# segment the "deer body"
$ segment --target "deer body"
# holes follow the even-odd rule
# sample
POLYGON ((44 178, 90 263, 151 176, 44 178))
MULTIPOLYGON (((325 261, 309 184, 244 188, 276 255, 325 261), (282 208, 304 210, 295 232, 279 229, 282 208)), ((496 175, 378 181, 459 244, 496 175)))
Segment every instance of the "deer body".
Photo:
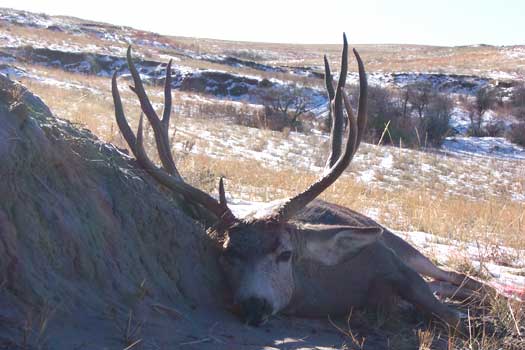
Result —
POLYGON ((313 224, 338 225, 359 226, 365 227, 378 226, 383 228, 383 232, 379 239, 385 246, 393 250, 402 261, 413 269, 422 274, 437 278, 432 274, 427 274, 425 270, 430 270, 428 264, 434 265, 414 247, 398 236, 372 219, 364 215, 347 208, 321 200, 315 200, 304 208, 295 218, 298 222, 313 224))
POLYGON ((313 317, 348 313, 352 307, 385 303, 398 296, 412 303, 423 311, 456 326, 459 320, 458 313, 437 300, 431 291, 468 297, 484 286, 466 276, 438 268, 412 246, 368 217, 346 208, 315 199, 340 176, 350 163, 359 145, 366 126, 367 112, 367 81, 364 65, 358 53, 354 50, 359 72, 360 92, 356 118, 344 90, 348 62, 348 48, 345 36, 339 80, 334 87, 328 61, 325 56, 325 81, 330 103, 329 111, 332 118, 331 151, 323 174, 319 179, 298 195, 273 204, 244 218, 237 218, 227 205, 222 178, 219 183, 219 200, 185 182, 176 168, 168 135, 171 106, 171 60, 167 67, 165 86, 165 103, 162 120, 158 116, 148 98, 139 74, 132 61, 130 47, 127 53, 127 60, 135 86, 131 87, 139 99, 142 111, 152 126, 162 167, 158 167, 149 158, 143 146, 143 116, 135 135, 127 123, 114 74, 111 82, 117 124, 140 166, 163 186, 170 189, 185 200, 216 219, 213 231, 222 247, 220 262, 231 289, 233 302, 240 307, 241 315, 245 322, 252 325, 259 325, 278 312, 313 317), (420 275, 433 277, 438 282, 427 284, 420 275), (345 145, 342 136, 346 117, 347 128, 345 145))
POLYGON ((410 244, 400 237, 370 218, 364 215, 345 207, 319 200, 315 200, 304 208, 295 218, 298 221, 313 224, 344 225, 368 227, 378 226, 383 228, 383 232, 379 239, 384 245, 392 250, 403 263, 418 273, 425 276, 430 277, 438 281, 451 283, 456 286, 463 286, 468 289, 464 290, 456 288, 452 293, 445 292, 443 283, 439 284, 435 283, 431 284, 432 290, 446 296, 456 296, 462 298, 467 298, 472 295, 468 290, 477 291, 489 288, 477 281, 463 274, 445 270, 437 267, 433 263, 410 244))
POLYGON ((407 268, 392 251, 387 248, 380 242, 375 242, 364 249, 357 255, 349 258, 334 266, 321 265, 317 261, 306 259, 294 263, 294 277, 295 291, 289 304, 283 312, 287 314, 309 317, 325 317, 329 315, 347 315, 352 308, 390 303, 396 296, 400 296, 396 286, 408 279, 404 272, 407 268))
MULTIPOLYGON (((329 315, 348 314, 353 307, 385 305, 400 297, 412 303, 428 314, 436 316, 451 324, 457 323, 459 319, 458 313, 442 304, 434 297, 430 288, 417 272, 429 270, 429 265, 440 272, 431 262, 408 243, 371 219, 350 209, 320 200, 314 200, 294 216, 295 218, 282 227, 273 227, 276 237, 288 236, 284 249, 290 249, 294 252, 291 261, 291 277, 273 281, 274 288, 260 288, 260 283, 253 283, 251 288, 241 285, 234 285, 234 290, 240 291, 235 297, 238 303, 248 299, 277 300, 274 290, 289 291, 282 302, 268 306, 267 312, 281 310, 285 314, 307 317, 325 317, 329 315), (370 232, 365 232, 365 242, 355 250, 345 248, 341 253, 331 251, 331 247, 333 235, 346 229, 360 227, 370 232), (316 251, 316 244, 322 245, 320 251, 316 251)), ((260 241, 253 242, 253 247, 244 242, 236 243, 236 238, 250 239, 244 230, 240 235, 230 232, 230 240, 227 245, 235 251, 238 245, 251 252, 252 260, 267 258, 268 252, 260 241)), ((274 276, 282 272, 258 270, 253 262, 244 270, 251 280, 254 276, 263 281, 274 276)), ((266 315, 258 315, 259 309, 249 310, 255 314, 247 317, 254 323, 263 323, 266 315)), ((260 211, 244 219, 249 222, 261 215, 260 211)), ((242 271, 233 277, 236 281, 243 280, 242 271)), ((230 272, 236 269, 226 265, 225 269, 230 272)), ((263 212, 272 211, 272 207, 267 207, 263 212)), ((281 203, 277 202, 273 206, 279 207, 281 203)), ((273 284, 263 282, 264 286, 273 284)), ((280 252, 277 247, 275 256, 280 252)), ((342 242, 334 242, 337 246, 342 242)))

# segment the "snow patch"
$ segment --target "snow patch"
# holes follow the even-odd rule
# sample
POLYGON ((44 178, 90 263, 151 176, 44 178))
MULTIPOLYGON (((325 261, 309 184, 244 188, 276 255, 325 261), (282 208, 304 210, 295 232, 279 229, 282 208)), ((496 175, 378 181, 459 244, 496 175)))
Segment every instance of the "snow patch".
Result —
POLYGON ((525 149, 508 141, 504 138, 500 137, 447 137, 443 143, 442 149, 448 152, 474 156, 494 157, 498 158, 511 159, 525 160, 525 149))
POLYGON ((426 255, 432 255, 438 262, 438 264, 446 266, 450 260, 464 259, 470 263, 483 274, 488 274, 490 277, 489 283, 503 294, 523 300, 525 300, 525 251, 518 250, 502 246, 487 245, 473 242, 465 242, 449 239, 423 232, 414 232, 392 231, 397 235, 415 246, 418 250, 426 255), (497 260, 505 260, 505 262, 495 261, 497 260))

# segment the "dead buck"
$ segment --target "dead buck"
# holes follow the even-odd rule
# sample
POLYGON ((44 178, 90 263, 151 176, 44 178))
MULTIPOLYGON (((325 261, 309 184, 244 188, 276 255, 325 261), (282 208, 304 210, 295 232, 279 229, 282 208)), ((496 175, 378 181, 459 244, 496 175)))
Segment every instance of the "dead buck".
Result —
POLYGON ((344 90, 347 73, 348 47, 345 36, 338 84, 334 87, 328 61, 325 55, 325 74, 333 125, 331 133, 331 152, 323 175, 303 192, 291 198, 272 203, 263 211, 256 212, 242 219, 236 218, 227 205, 222 178, 219 184, 219 200, 185 182, 176 168, 168 135, 171 106, 171 60, 167 67, 165 86, 165 102, 162 120, 158 117, 147 96, 140 77, 131 59, 131 49, 127 53, 127 60, 135 86, 131 88, 139 99, 142 111, 152 126, 162 168, 157 167, 148 157, 143 146, 143 117, 141 116, 136 137, 129 126, 123 111, 115 73, 112 80, 112 89, 117 123, 138 163, 160 184, 183 196, 185 200, 210 212, 216 219, 215 233, 224 238, 221 262, 232 291, 234 303, 240 307, 242 317, 248 324, 259 325, 278 312, 293 315, 315 317, 346 313, 352 308, 386 301, 393 296, 399 296, 412 303, 424 312, 435 316, 451 325, 457 325, 460 314, 434 298, 433 291, 448 296, 455 295, 465 297, 476 294, 484 285, 464 275, 440 269, 408 243, 371 219, 350 209, 315 199, 340 176, 350 163, 360 144, 367 120, 367 80, 363 63, 357 51, 353 49, 358 65, 360 81, 359 105, 356 119, 344 90), (344 148, 342 139, 345 110, 348 127, 344 148), (430 283, 425 282, 420 274, 435 279, 430 283))

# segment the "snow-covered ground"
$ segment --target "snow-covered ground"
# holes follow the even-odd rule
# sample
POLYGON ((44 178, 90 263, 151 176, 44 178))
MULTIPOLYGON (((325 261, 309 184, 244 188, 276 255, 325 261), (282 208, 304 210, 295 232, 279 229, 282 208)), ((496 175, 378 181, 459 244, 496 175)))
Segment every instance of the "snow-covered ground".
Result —
POLYGON ((464 261, 471 265, 475 269, 477 274, 487 276, 490 284, 502 293, 506 295, 515 297, 525 301, 525 252, 502 246, 487 245, 479 242, 464 242, 456 240, 446 239, 442 237, 423 232, 412 232, 392 231, 413 245, 424 254, 433 258, 441 265, 446 266, 450 266, 452 261, 464 261))
MULTIPOLYGON (((238 101, 250 104, 260 104, 254 94, 263 80, 263 76, 231 74, 226 71, 193 68, 174 62, 173 88, 184 86, 189 89, 206 84, 202 92, 208 95, 205 99, 227 103, 238 101)), ((525 150, 521 147, 514 145, 502 138, 465 138, 470 124, 468 113, 457 106, 453 112, 450 125, 460 136, 446 138, 442 148, 449 153, 524 160, 525 150)), ((434 85, 437 89, 454 93, 458 92, 472 94, 479 88, 489 84, 489 79, 441 74, 402 73, 388 74, 370 72, 369 77, 370 84, 385 86, 402 86, 410 82, 427 81, 434 85)), ((107 67, 96 72, 98 76, 109 77, 113 69, 120 70, 122 78, 130 78, 124 58, 100 54, 98 49, 84 46, 83 50, 90 53, 89 60, 66 65, 59 64, 49 58, 49 62, 40 56, 44 63, 76 73, 91 74, 95 60, 97 67, 107 67)), ((13 78, 25 77, 45 84, 63 88, 82 89, 98 94, 103 93, 95 88, 82 86, 82 83, 73 81, 61 81, 43 75, 36 69, 18 67, 16 59, 9 55, 0 55, 0 73, 6 74, 13 78)), ((137 65, 145 81, 163 79, 165 63, 138 60, 137 65)), ((312 112, 321 117, 325 116, 327 102, 325 92, 314 88, 304 87, 303 92, 311 99, 312 112)), ((269 79, 275 90, 285 90, 290 88, 289 83, 278 79, 269 79)), ((18 42, 19 38, 15 38, 4 35, 3 39, 7 40, 9 45, 37 45, 31 42, 18 42)), ((54 49, 78 53, 76 49, 70 47, 69 43, 54 49)), ((373 180, 373 173, 369 171, 360 175, 363 180, 373 180)), ((349 83, 357 83, 357 73, 349 73, 349 83)), ((493 119, 489 112, 484 118, 486 124, 493 119)), ((275 156, 282 156, 283 152, 273 152, 275 156)))
POLYGON ((4 65, 0 64, 0 74, 6 75, 11 79, 27 78, 38 82, 47 85, 59 88, 66 89, 84 90, 94 94, 102 94, 102 91, 85 85, 80 82, 70 81, 65 81, 59 80, 41 75, 38 71, 34 70, 27 70, 14 66, 8 65, 4 65))
MULTIPOLYGON (((473 95, 481 88, 489 86, 493 86, 495 82, 490 79, 481 77, 440 73, 402 72, 396 73, 370 72, 368 75, 369 84, 378 86, 402 88, 410 84, 421 83, 428 83, 437 91, 449 94, 454 94, 473 95)), ((350 73, 347 81, 357 85, 359 78, 357 73, 350 73)))
MULTIPOLYGON (((439 183, 448 194, 459 194, 466 195, 475 189, 488 195, 509 196, 516 201, 525 201, 525 194, 517 179, 525 175, 525 149, 513 144, 502 138, 473 138, 459 136, 446 139, 441 154, 431 154, 414 150, 363 144, 347 174, 354 177, 362 183, 377 186, 387 191, 396 191, 416 179, 420 182, 432 186, 439 183), (503 163, 494 164, 493 159, 503 163)), ((181 117, 176 124, 177 134, 175 146, 178 151, 185 151, 185 141, 195 142, 191 154, 203 154, 218 159, 255 160, 267 167, 275 169, 294 168, 320 174, 326 158, 328 135, 318 132, 307 135, 291 131, 286 137, 281 133, 235 125, 212 122, 199 122, 181 117)), ((106 96, 109 92, 96 85, 84 86, 81 81, 63 81, 45 75, 36 69, 30 67, 26 70, 16 70, 9 66, 4 66, 3 71, 14 77, 22 76, 54 88, 71 89, 92 93, 98 96, 106 96)), ((261 108, 256 104, 249 104, 228 100, 220 100, 210 95, 201 95, 190 93, 178 93, 178 98, 188 103, 209 104, 228 104, 235 108, 261 108)), ((452 125, 460 130, 458 121, 465 120, 467 114, 456 108, 452 125)), ((119 79, 122 91, 126 91, 128 82, 124 79, 119 79)), ((124 98, 124 105, 133 105, 136 100, 124 98)), ((106 123, 111 119, 101 116, 101 123, 106 123)), ((180 115, 179 106, 175 106, 175 115, 180 115)), ((156 109, 163 107, 155 104, 156 109)), ((103 128, 109 131, 109 125, 103 128)))
MULTIPOLYGON (((467 155, 481 155, 487 157, 492 157, 525 160, 525 149, 500 137, 488 137, 478 138, 461 136, 467 132, 470 124, 468 113, 457 106, 453 111, 450 126, 458 132, 460 136, 450 137, 445 140, 443 147, 446 152, 467 155)), ((23 69, 11 64, 0 64, 0 73, 4 74, 17 79, 24 77, 49 85, 64 88, 86 90, 96 94, 104 93, 92 87, 85 86, 79 81, 61 81, 44 75, 36 69, 23 69)), ((195 97, 201 103, 209 99, 210 103, 222 100, 226 103, 241 101, 257 105, 258 101, 252 97, 250 93, 261 81, 261 77, 253 77, 237 76, 237 82, 232 74, 225 92, 240 86, 245 86, 246 93, 236 96, 215 96, 211 94, 207 97, 199 96, 195 97), (242 79, 251 79, 255 81, 255 85, 250 85, 242 79)), ((305 87, 305 93, 309 93, 313 105, 317 106, 312 112, 322 116, 326 111, 326 97, 322 91, 305 87)), ((211 71, 194 71, 182 69, 175 77, 175 85, 180 86, 185 79, 197 79, 207 73, 211 76, 226 74, 225 72, 211 71)), ((157 69, 151 67, 142 69, 146 78, 152 75, 161 76, 157 69)), ((275 89, 288 89, 286 82, 274 81, 275 89)), ((486 123, 493 119, 489 112, 485 118, 486 123)), ((371 176, 364 174, 363 179, 371 176)), ((123 73, 124 78, 130 73, 123 73)), ((207 89, 211 91, 213 84, 207 89)), ((123 59, 119 64, 124 65, 123 59)))
POLYGON ((514 159, 525 160, 525 148, 512 143, 502 137, 447 137, 442 146, 443 150, 452 153, 475 156, 494 157, 508 159, 514 159))

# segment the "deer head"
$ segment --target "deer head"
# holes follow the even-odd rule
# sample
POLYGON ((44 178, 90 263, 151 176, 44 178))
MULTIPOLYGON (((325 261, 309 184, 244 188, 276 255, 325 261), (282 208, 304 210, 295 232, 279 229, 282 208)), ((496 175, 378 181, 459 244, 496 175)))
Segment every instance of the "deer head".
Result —
POLYGON ((305 190, 296 196, 278 202, 265 212, 260 212, 243 219, 236 218, 227 205, 223 181, 219 182, 219 200, 186 183, 177 170, 172 156, 168 133, 171 105, 171 60, 167 67, 165 85, 165 102, 162 120, 157 116, 147 96, 139 75, 131 59, 131 49, 127 50, 127 60, 135 86, 131 88, 138 97, 142 110, 152 127, 162 168, 157 167, 148 157, 143 145, 143 117, 141 116, 136 137, 130 128, 125 118, 114 73, 112 81, 112 89, 117 123, 137 161, 148 173, 162 185, 183 196, 185 200, 209 211, 216 219, 215 231, 224 239, 221 263, 233 292, 234 302, 240 306, 241 314, 247 323, 257 325, 265 321, 267 317, 287 307, 294 293, 294 271, 297 265, 307 259, 326 265, 334 265, 376 241, 383 230, 377 227, 363 228, 344 226, 300 225, 293 222, 292 218, 334 182, 348 166, 359 146, 366 123, 367 80, 363 63, 357 51, 353 49, 358 65, 360 81, 360 90, 358 111, 355 117, 344 89, 347 74, 348 44, 345 36, 338 84, 334 87, 328 59, 324 57, 326 86, 330 102, 330 114, 332 118, 331 141, 331 151, 322 176, 305 190), (344 117, 348 125, 345 146, 342 150, 344 117))

